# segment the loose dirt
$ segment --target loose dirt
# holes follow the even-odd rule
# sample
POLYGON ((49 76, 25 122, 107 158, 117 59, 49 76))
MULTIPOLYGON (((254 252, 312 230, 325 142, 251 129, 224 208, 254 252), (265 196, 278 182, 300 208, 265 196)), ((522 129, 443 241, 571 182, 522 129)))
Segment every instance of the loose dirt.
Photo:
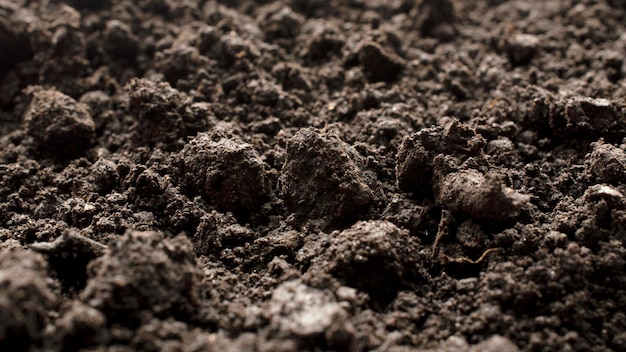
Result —
POLYGON ((626 2, 617 0, 477 1, 443 0, 257 1, 173 0, 0 0, 0 351, 626 351, 626 2))

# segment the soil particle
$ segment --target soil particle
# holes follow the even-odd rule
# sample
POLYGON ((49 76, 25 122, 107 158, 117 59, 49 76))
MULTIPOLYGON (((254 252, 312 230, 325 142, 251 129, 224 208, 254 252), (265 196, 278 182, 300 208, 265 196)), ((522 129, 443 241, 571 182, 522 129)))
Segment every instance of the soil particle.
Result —
POLYGON ((475 223, 470 220, 465 221, 458 227, 455 235, 460 244, 468 250, 474 250, 482 248, 486 239, 486 237, 483 231, 479 225, 475 223))
POLYGON ((608 99, 599 99, 583 98, 579 97, 568 100, 565 106, 565 112, 568 129, 575 133, 587 135, 603 135, 610 137, 615 134, 622 135, 625 126, 620 114, 608 99))
POLYGON ((321 220, 328 224, 347 225, 363 216, 374 202, 376 195, 370 186, 373 180, 368 180, 359 166, 362 162, 362 157, 350 146, 339 139, 337 135, 331 132, 323 132, 313 128, 307 128, 299 131, 288 141, 287 146, 285 163, 282 168, 280 180, 282 193, 286 205, 289 210, 305 218, 321 220))
POLYGON ((175 43, 171 47, 159 52, 155 53, 155 67, 158 73, 162 73, 165 80, 175 87, 183 85, 183 80, 188 80, 190 75, 196 74, 199 69, 203 67, 210 67, 212 63, 208 58, 200 54, 199 50, 195 47, 182 43, 175 43))
POLYGON ((123 326, 136 327, 139 323, 149 321, 152 317, 173 316, 185 321, 193 318, 199 303, 199 272, 196 266, 191 243, 186 237, 180 236, 170 240, 164 240, 163 235, 152 232, 128 232, 111 244, 108 253, 92 262, 89 267, 89 279, 85 288, 80 297, 82 301, 106 315, 108 324, 122 324, 123 326))
POLYGON ((304 76, 303 68, 296 64, 292 64, 278 63, 272 70, 273 75, 281 85, 284 90, 300 90, 306 92, 310 91, 311 87, 311 84, 308 79, 304 76))
POLYGON ((508 137, 502 137, 497 139, 489 141, 485 148, 485 153, 487 154, 489 162, 494 165, 518 164, 521 160, 519 153, 514 144, 508 137))
POLYGON ((471 347, 469 351, 472 352, 486 352, 507 351, 514 352, 519 351, 518 347, 511 341, 507 338, 497 335, 495 335, 484 341, 471 347))
POLYGON ((507 38, 505 46, 507 54, 510 61, 514 66, 527 65, 537 52, 539 44, 539 38, 533 35, 527 34, 517 33, 507 38))
POLYGON ((330 59, 335 55, 339 55, 346 41, 345 37, 337 24, 332 21, 325 21, 321 19, 316 19, 312 21, 307 21, 302 30, 303 32, 302 36, 306 38, 305 44, 300 52, 300 56, 309 61, 314 63, 330 59))
POLYGON ((391 222, 403 229, 407 229, 411 235, 430 242, 435 237, 432 237, 436 231, 439 219, 433 214, 442 212, 435 205, 420 205, 410 199, 399 197, 395 197, 391 199, 383 213, 383 219, 391 222))
POLYGON ((598 185, 594 185, 588 188, 585 192, 584 196, 586 201, 590 202, 599 201, 605 201, 610 207, 614 208, 619 207, 624 205, 624 195, 618 190, 612 187, 605 185, 600 184, 598 185))
POLYGON ((179 160, 180 166, 176 172, 182 183, 182 187, 187 193, 204 197, 207 201, 216 205, 224 211, 232 212, 239 217, 246 218, 259 210, 262 204, 268 200, 271 193, 268 176, 264 164, 259 155, 250 144, 244 142, 234 135, 224 135, 218 132, 211 133, 200 133, 188 143, 180 153, 179 160))
POLYGON ((264 79, 259 79, 257 80, 253 80, 249 82, 246 88, 250 91, 250 98, 251 102, 257 105, 269 107, 275 107, 282 103, 285 94, 279 85, 272 81, 264 79))
POLYGON ((503 185, 496 173, 483 174, 480 170, 488 164, 482 149, 485 145, 485 140, 468 127, 461 125, 458 120, 453 120, 443 127, 425 129, 404 140, 398 153, 397 177, 400 189, 420 194, 427 192, 424 188, 431 186, 437 204, 443 206, 455 214, 467 215, 475 219, 492 220, 504 220, 530 200, 529 195, 523 195, 503 185))
POLYGON ((200 334, 196 331, 190 329, 188 325, 182 322, 171 319, 161 320, 154 319, 137 330, 130 343, 133 350, 138 351, 154 352, 165 351, 218 351, 211 348, 209 341, 209 336, 200 334))
POLYGON ((61 157, 69 157, 84 152, 92 143, 95 130, 95 125, 88 106, 77 102, 70 97, 54 89, 44 89, 40 87, 32 87, 29 91, 32 95, 32 100, 23 118, 25 131, 28 135, 33 137, 37 144, 46 150, 54 153, 61 157))
MULTIPOLYGON (((247 58, 253 60, 258 58, 261 54, 260 50, 257 45, 251 41, 243 38, 235 33, 231 33, 221 36, 219 44, 217 47, 215 56, 219 57, 219 61, 222 65, 227 66, 236 65, 239 59, 247 58)), ((244 66, 248 66, 243 61, 239 63, 244 66)))
MULTIPOLYGON (((111 5, 111 0, 103 0, 95 2, 88 0, 70 0, 66 1, 63 1, 78 9, 86 9, 95 10, 103 8, 105 8, 111 5)), ((51 1, 54 2, 60 2, 62 1, 56 0, 51 1)))
POLYGON ((104 158, 100 158, 97 162, 92 165, 91 170, 92 171, 91 176, 95 187, 97 192, 101 194, 107 194, 114 189, 119 182, 120 177, 117 168, 117 164, 110 160, 104 158))
POLYGON ((88 105, 90 109, 92 118, 94 121, 96 128, 96 132, 102 131, 107 125, 112 116, 113 100, 107 92, 100 90, 94 90, 84 94, 80 97, 79 102, 88 105))
POLYGON ((47 12, 39 13, 40 21, 33 25, 33 32, 31 36, 31 43, 35 53, 34 60, 37 64, 36 70, 42 84, 53 85, 60 91, 72 97, 78 97, 84 88, 83 82, 67 78, 86 75, 88 63, 87 56, 86 34, 81 29, 81 13, 72 7, 65 4, 51 5, 47 12))
MULTIPOLYGON (((488 339, 475 345, 470 345, 464 338, 456 336, 452 336, 435 349, 418 350, 424 352, 490 352, 505 351, 516 352, 520 351, 516 345, 508 339, 499 335, 494 335, 488 339)), ((390 349, 390 351, 397 352, 404 352, 417 351, 412 349, 405 349, 400 347, 390 349)))
POLYGON ((229 214, 224 214, 214 211, 205 215, 201 219, 195 234, 192 239, 194 249, 198 255, 208 255, 212 253, 217 254, 225 247, 231 247, 243 244, 254 239, 255 234, 245 227, 238 224, 236 219, 229 214))

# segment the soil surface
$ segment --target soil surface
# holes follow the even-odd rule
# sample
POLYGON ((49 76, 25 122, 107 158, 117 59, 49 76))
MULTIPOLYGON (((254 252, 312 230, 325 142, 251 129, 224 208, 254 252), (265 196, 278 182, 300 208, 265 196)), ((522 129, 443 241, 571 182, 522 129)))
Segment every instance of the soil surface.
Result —
POLYGON ((619 0, 464 1, 446 0, 286 0, 282 1, 210 0, 0 0, 0 351, 626 351, 626 2, 619 0))

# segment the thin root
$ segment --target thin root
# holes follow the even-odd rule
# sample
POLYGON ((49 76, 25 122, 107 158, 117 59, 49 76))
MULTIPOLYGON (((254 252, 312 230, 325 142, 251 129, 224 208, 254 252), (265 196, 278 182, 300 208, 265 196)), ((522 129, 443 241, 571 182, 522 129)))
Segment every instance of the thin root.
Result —
POLYGON ((500 249, 502 248, 490 248, 485 251, 477 260, 472 260, 466 257, 451 258, 451 257, 446 256, 446 259, 451 262, 462 264, 470 264, 475 265, 480 263, 486 259, 491 253, 502 250, 500 249))
POLYGON ((437 234, 432 246, 432 255, 434 256, 437 248, 441 239, 449 233, 449 225, 451 216, 448 210, 442 209, 442 212, 440 222, 439 222, 437 234))

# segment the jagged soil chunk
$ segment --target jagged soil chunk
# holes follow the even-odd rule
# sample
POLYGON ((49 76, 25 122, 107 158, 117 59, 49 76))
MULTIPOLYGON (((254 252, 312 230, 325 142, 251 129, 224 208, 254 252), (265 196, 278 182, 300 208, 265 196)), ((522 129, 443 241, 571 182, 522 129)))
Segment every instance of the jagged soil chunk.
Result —
POLYGON ((624 183, 626 179, 626 153, 621 149, 610 144, 601 141, 593 144, 593 150, 587 158, 586 163, 587 168, 590 172, 598 181, 611 184, 617 184, 624 183))
POLYGON ((109 52, 115 56, 123 57, 131 59, 135 57, 139 50, 139 39, 134 34, 130 26, 117 19, 114 19, 107 22, 104 34, 104 48, 109 52))
POLYGON ((159 142, 164 143, 171 143, 181 138, 193 135, 199 131, 205 130, 208 125, 208 117, 201 111, 194 111, 192 102, 186 95, 173 88, 166 82, 157 83, 144 79, 134 78, 125 87, 129 95, 129 110, 137 119, 138 123, 135 129, 139 142, 151 145, 159 142))
POLYGON ((57 273, 57 277, 61 282, 65 289, 81 289, 85 287, 87 276, 87 266, 90 261, 104 254, 106 246, 81 235, 75 231, 69 230, 65 232, 53 242, 35 243, 30 246, 31 249, 47 256, 51 268, 57 273))
POLYGON ((328 59, 333 55, 339 55, 345 43, 345 39, 340 30, 333 21, 327 21, 317 20, 315 21, 310 21, 308 26, 305 26, 306 32, 302 35, 306 37, 305 46, 301 52, 302 57, 315 62, 328 59))
POLYGON ((110 160, 103 158, 101 158, 92 165, 91 169, 90 180, 94 185, 97 191, 101 193, 101 194, 105 194, 112 190, 119 181, 120 178, 117 169, 117 164, 110 160))
POLYGON ((198 226, 192 238, 194 249, 198 255, 206 255, 212 253, 219 253, 224 247, 240 245, 255 238, 255 233, 251 231, 247 228, 238 224, 236 219, 230 214, 224 214, 216 211, 212 211, 201 218, 198 226))
POLYGON ((0 250, 0 350, 7 351, 28 350, 28 346, 35 346, 43 336, 43 330, 47 324, 49 311, 55 307, 56 301, 55 295, 46 283, 48 278, 44 276, 46 269, 45 262, 33 252, 24 250, 16 243, 3 243, 0 250))
POLYGON ((305 19, 302 16, 296 13, 289 7, 279 2, 266 6, 262 11, 260 26, 265 33, 267 39, 270 40, 278 38, 292 38, 299 34, 300 28, 305 19))
POLYGON ((109 252, 91 263, 89 268, 90 276, 86 288, 81 294, 81 300, 90 306, 99 310, 105 314, 109 323, 117 322, 126 326, 132 326, 141 322, 142 318, 172 316, 184 321, 190 319, 197 310, 199 302, 199 275, 191 243, 183 234, 172 239, 165 239, 161 233, 130 231, 110 245, 109 252))
POLYGON ((393 299, 399 290, 406 287, 407 283, 419 278, 418 248, 419 241, 409 235, 408 231, 401 229, 387 221, 363 221, 355 224, 350 228, 337 233, 333 233, 329 248, 324 253, 320 253, 329 272, 347 285, 367 292, 373 299, 387 301, 393 299))
POLYGON ((454 6, 454 2, 450 0, 419 0, 415 9, 416 13, 415 18, 415 23, 421 34, 427 37, 434 37, 443 40, 449 40, 453 38, 457 32, 455 25, 456 17, 456 12, 454 6))
POLYGON ((375 197, 374 193, 368 185, 358 164, 360 157, 353 148, 341 140, 333 132, 322 132, 313 128, 307 128, 299 131, 288 141, 286 161, 283 167, 280 180, 282 187, 282 192, 287 207, 290 211, 311 219, 327 219, 331 222, 348 223, 367 212, 375 197))
POLYGON ((72 156, 85 151, 91 145, 95 130, 95 125, 90 113, 89 107, 85 104, 77 102, 72 98, 54 89, 45 89, 38 87, 30 88, 32 99, 23 117, 25 130, 28 135, 32 136, 39 146, 61 156, 72 156))
POLYGON ((515 66, 527 65, 535 55, 537 51, 540 41, 538 37, 533 35, 518 33, 507 38, 506 43, 506 49, 509 60, 515 66))
POLYGON ((360 63, 367 78, 373 82, 391 82, 398 79, 397 78, 404 68, 405 63, 402 59, 392 52, 374 42, 369 41, 362 44, 361 45, 358 51, 358 58, 360 63))
POLYGON ((565 105, 565 116, 567 123, 567 129, 578 134, 586 136, 594 135, 595 136, 605 136, 609 137, 619 136, 623 137, 623 133, 625 124, 621 115, 619 115, 610 100, 600 98, 596 99, 585 97, 576 98, 568 99, 565 105))
POLYGON ((202 196, 208 201, 217 205, 221 210, 231 212, 238 216, 247 217, 259 210, 260 206, 270 197, 270 188, 265 166, 259 155, 251 145, 242 141, 238 137, 223 135, 219 133, 201 133, 189 142, 180 153, 180 166, 179 170, 183 185, 188 193, 202 196))
POLYGON ((470 169, 448 174, 440 179, 440 184, 435 187, 437 190, 435 195, 437 203, 445 207, 453 213, 467 215, 475 219, 490 220, 498 221, 503 220, 529 202, 530 197, 515 191, 511 188, 505 187, 495 174, 484 175, 476 170, 470 169))
POLYGON ((470 157, 476 157, 480 155, 486 142, 482 136, 476 134, 472 129, 455 119, 444 126, 436 126, 424 129, 404 139, 397 153, 396 175, 399 187, 402 191, 414 193, 418 195, 427 195, 432 192, 433 161, 436 156, 442 154, 453 156, 462 161, 470 157))
POLYGON ((2 0, 0 3, 0 43, 2 43, 2 50, 0 50, 0 82, 3 79, 5 74, 16 64, 33 56, 33 51, 28 34, 28 27, 33 24, 38 20, 32 12, 13 3, 12 1, 2 0))
POLYGON ((505 337, 499 335, 495 335, 471 347, 469 351, 472 352, 496 352, 501 351, 516 352, 520 351, 518 347, 509 339, 505 337))
POLYGON ((106 317, 103 313, 96 309, 79 301, 73 301, 68 310, 55 322, 58 328, 56 337, 62 350, 79 350, 84 347, 102 344, 106 344, 110 339, 110 334, 108 329, 106 329, 106 317))
POLYGON ((298 280, 293 280, 282 284, 274 290, 268 309, 270 316, 270 325, 280 338, 296 338, 301 349, 313 344, 331 347, 341 350, 348 350, 354 337, 355 331, 349 320, 349 314, 343 305, 338 302, 327 292, 307 286, 298 280))

